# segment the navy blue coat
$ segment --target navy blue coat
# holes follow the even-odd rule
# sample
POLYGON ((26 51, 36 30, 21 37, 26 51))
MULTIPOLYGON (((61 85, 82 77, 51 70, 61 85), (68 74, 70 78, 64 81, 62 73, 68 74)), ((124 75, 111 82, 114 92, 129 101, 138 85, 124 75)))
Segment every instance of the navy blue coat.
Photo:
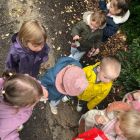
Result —
POLYGON ((47 89, 49 94, 48 99, 51 100, 57 101, 61 99, 61 98, 65 95, 61 93, 56 89, 55 82, 57 73, 58 73, 65 67, 69 65, 75 65, 81 67, 82 67, 80 63, 76 60, 70 57, 63 57, 59 59, 55 65, 55 66, 46 71, 44 75, 40 78, 41 84, 47 89))
MULTIPOLYGON (((112 17, 107 16, 107 19, 106 26, 103 30, 103 35, 102 40, 103 42, 107 41, 107 39, 113 35, 118 31, 120 24, 117 24, 114 22, 112 17)), ((107 14, 108 12, 106 5, 106 2, 102 0, 99 1, 99 6, 101 10, 105 11, 107 14)))

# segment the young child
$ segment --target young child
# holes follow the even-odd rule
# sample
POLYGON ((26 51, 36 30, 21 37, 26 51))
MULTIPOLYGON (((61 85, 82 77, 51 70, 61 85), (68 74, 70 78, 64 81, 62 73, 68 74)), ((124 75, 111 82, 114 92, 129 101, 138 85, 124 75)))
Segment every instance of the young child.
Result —
POLYGON ((1 88, 0 95, 0 139, 3 140, 20 140, 18 131, 19 127, 29 119, 32 113, 32 111, 36 103, 40 100, 41 96, 43 96, 43 91, 41 85, 35 80, 31 77, 27 75, 21 74, 14 74, 10 72, 11 73, 5 73, 3 74, 3 78, 0 78, 0 90, 1 88))
POLYGON ((55 65, 55 66, 46 71, 44 75, 40 78, 40 80, 42 84, 48 90, 49 96, 48 94, 48 99, 50 103, 50 107, 53 114, 57 114, 58 113, 57 108, 57 106, 62 98, 65 96, 63 95, 77 96, 83 92, 86 88, 88 86, 88 82, 86 78, 86 76, 82 68, 80 63, 74 59, 69 57, 63 57, 58 60, 58 61, 55 65))
POLYGON ((101 41, 102 35, 102 29, 105 25, 106 21, 106 17, 103 11, 98 11, 94 13, 92 12, 85 12, 83 16, 83 21, 78 22, 73 28, 72 31, 73 40, 77 42, 74 43, 76 44, 71 46, 71 53, 70 57, 71 57, 79 61, 84 54, 90 50, 92 50, 92 52, 95 52, 91 55, 95 55, 99 53, 99 49, 101 41))
POLYGON ((101 124, 103 125, 100 128, 104 133, 109 140, 139 140, 140 138, 140 112, 138 112, 134 110, 130 110, 128 111, 124 111, 117 114, 116 115, 114 119, 110 120, 107 124, 102 124, 102 121, 103 120, 98 120, 100 124, 101 124))
POLYGON ((99 125, 99 120, 102 120, 102 124, 104 125, 106 124, 115 117, 116 113, 116 112, 121 111, 125 111, 132 110, 132 109, 140 112, 140 90, 137 90, 126 94, 123 99, 122 101, 114 101, 114 102, 109 104, 107 108, 103 110, 99 110, 95 109, 91 110, 86 113, 82 115, 80 120, 79 123, 82 123, 84 120, 84 126, 83 131, 87 131, 87 130, 99 125))
POLYGON ((13 35, 12 39, 12 43, 6 62, 6 69, 14 71, 18 73, 28 74, 34 77, 37 77, 41 63, 47 61, 48 59, 49 48, 47 44, 46 43, 47 36, 45 27, 35 20, 31 20, 23 23, 21 27, 19 32, 13 35))
POLYGON ((115 79, 119 76, 121 69, 121 65, 119 61, 116 58, 112 57, 104 57, 101 62, 97 62, 95 65, 91 65, 86 67, 83 69, 86 75, 86 77, 89 83, 89 85, 83 93, 78 96, 78 100, 77 111, 80 112, 86 103, 86 105, 87 109, 91 110, 92 109, 102 101, 109 93, 111 89, 114 78, 115 79))
POLYGON ((103 42, 106 41, 106 40, 117 32, 121 24, 122 24, 127 21, 130 15, 130 11, 128 9, 128 0, 111 0, 111 2, 109 2, 106 6, 106 1, 104 0, 99 0, 99 6, 101 10, 105 10, 107 13, 107 21, 106 26, 103 30, 103 36, 102 40, 103 42))

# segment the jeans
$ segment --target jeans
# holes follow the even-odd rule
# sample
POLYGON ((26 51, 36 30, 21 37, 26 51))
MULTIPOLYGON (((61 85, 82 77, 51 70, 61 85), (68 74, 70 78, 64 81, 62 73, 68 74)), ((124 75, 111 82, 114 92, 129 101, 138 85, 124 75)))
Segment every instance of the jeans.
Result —
POLYGON ((82 57, 86 52, 85 51, 81 52, 76 48, 72 47, 71 48, 71 55, 69 55, 69 57, 74 58, 76 61, 77 59, 79 62, 82 57))

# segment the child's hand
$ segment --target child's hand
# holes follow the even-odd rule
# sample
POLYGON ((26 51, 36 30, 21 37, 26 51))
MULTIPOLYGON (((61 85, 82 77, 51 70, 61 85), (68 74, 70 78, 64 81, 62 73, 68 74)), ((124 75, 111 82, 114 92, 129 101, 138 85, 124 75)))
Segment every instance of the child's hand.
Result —
POLYGON ((41 101, 45 103, 46 103, 46 102, 48 99, 48 92, 44 86, 42 86, 43 94, 43 95, 40 100, 41 101))
POLYGON ((104 124, 106 121, 106 117, 102 115, 96 115, 95 118, 95 122, 96 120, 97 124, 104 124))
POLYGON ((73 40, 79 40, 81 38, 77 35, 76 34, 73 38, 73 40))
POLYGON ((95 51, 92 56, 93 56, 97 55, 100 51, 98 47, 96 50, 95 48, 95 51))

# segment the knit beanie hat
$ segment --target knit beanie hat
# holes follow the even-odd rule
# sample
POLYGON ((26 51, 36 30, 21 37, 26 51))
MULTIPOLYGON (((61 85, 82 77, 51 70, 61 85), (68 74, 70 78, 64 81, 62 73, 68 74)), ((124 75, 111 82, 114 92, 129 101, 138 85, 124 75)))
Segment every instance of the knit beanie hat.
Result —
POLYGON ((56 75, 56 79, 55 83, 57 90, 63 94, 73 96, 77 96, 83 92, 87 87, 88 86, 88 82, 86 78, 86 76, 84 72, 80 67, 72 65, 69 65, 64 68, 56 75))

